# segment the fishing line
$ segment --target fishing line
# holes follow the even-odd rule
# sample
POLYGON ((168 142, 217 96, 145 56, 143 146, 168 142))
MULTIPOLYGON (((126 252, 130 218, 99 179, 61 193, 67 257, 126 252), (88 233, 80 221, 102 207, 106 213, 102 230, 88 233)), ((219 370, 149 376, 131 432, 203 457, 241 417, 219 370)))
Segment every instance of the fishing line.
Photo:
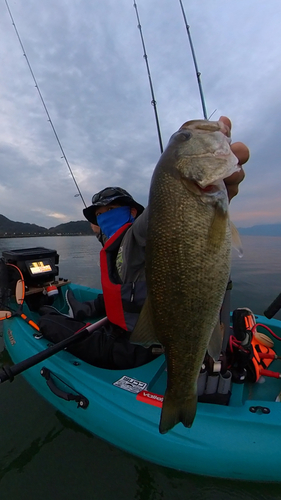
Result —
POLYGON ((151 103, 154 109, 157 130, 160 148, 161 154, 163 153, 163 147, 160 128, 157 110, 157 103, 155 99, 152 81, 149 65, 148 61, 148 57, 146 51, 142 29, 139 16, 136 1, 135 3, 135 0, 133 5, 135 9, 138 23, 138 27, 140 34, 143 49, 144 53, 143 56, 145 60, 150 87, 152 99, 151 103))
MULTIPOLYGON (((197 80, 199 88, 200 97, 203 111, 203 115, 205 119, 208 119, 203 90, 201 82, 201 72, 199 71, 197 63, 193 44, 190 32, 190 26, 188 25, 184 9, 182 2, 182 0, 179 0, 186 28, 190 46, 193 60, 195 68, 197 80)), ((211 116, 215 113, 213 112, 211 116)))
POLYGON ((86 204, 74 175, 71 168, 61 143, 49 113, 41 92, 33 71, 24 47, 18 31, 10 9, 7 0, 5 0, 6 6, 16 33, 18 39, 28 66, 32 77, 38 92, 40 98, 48 118, 50 124, 58 144, 62 154, 62 159, 64 159, 71 175, 76 187, 79 194, 74 196, 80 196, 81 200, 86 208, 86 204))

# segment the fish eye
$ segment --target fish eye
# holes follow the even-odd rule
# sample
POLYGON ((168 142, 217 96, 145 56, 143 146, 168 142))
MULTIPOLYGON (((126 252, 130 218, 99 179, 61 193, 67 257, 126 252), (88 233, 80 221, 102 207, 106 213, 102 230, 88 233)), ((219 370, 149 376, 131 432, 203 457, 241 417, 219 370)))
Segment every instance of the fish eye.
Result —
POLYGON ((180 140, 181 139, 183 141, 188 140, 192 137, 192 133, 189 130, 181 129, 178 135, 180 140))

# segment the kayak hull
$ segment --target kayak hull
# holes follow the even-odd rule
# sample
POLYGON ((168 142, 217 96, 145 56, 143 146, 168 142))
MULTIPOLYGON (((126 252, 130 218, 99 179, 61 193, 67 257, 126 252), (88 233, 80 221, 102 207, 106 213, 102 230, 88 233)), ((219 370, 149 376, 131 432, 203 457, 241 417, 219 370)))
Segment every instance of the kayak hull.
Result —
MULTIPOLYGON (((161 402, 166 386, 166 366, 164 354, 146 365, 128 370, 106 370, 89 365, 64 350, 22 373, 28 383, 46 400, 72 420, 95 435, 124 450, 145 460, 167 467, 185 472, 215 477, 254 481, 280 482, 281 444, 281 404, 274 401, 281 390, 281 380, 266 377, 263 384, 232 384, 232 392, 228 406, 205 403, 199 403, 195 420, 191 428, 187 429, 180 423, 165 435, 160 434, 158 429, 161 410, 161 402), (83 397, 84 405, 74 400, 62 399, 68 394, 83 397), (138 391, 144 388, 145 396, 142 400, 138 391), (49 373, 49 386, 42 373, 49 373)), ((45 338, 37 338, 36 331, 19 317, 13 317, 4 321, 4 339, 6 348, 12 360, 15 364, 47 348, 49 344, 45 338)), ((268 325, 277 335, 281 336, 281 322, 257 316, 257 322, 268 325)), ((97 291, 76 285, 66 285, 74 290, 76 296, 91 298, 97 291)), ((273 369, 278 370, 280 361, 274 361, 273 369)), ((29 311, 25 312, 35 320, 37 316, 29 311)))

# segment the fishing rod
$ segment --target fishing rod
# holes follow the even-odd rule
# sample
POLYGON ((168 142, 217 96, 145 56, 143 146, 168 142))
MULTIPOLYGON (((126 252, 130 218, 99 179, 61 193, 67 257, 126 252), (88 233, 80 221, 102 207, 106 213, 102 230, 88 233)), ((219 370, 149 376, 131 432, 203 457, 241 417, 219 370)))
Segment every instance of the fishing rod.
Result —
POLYGON ((182 2, 182 0, 179 0, 186 28, 190 46, 193 60, 195 68, 198 85, 199 86, 199 90, 201 101, 203 111, 203 115, 205 119, 208 119, 203 90, 201 82, 201 74, 198 68, 197 62, 196 59, 195 52, 190 32, 190 26, 188 25, 184 9, 182 2))
MULTIPOLYGON (((72 334, 71 336, 55 344, 48 347, 28 358, 18 363, 11 366, 5 365, 0 370, 0 384, 8 380, 12 382, 15 376, 33 367, 57 353, 62 351, 70 345, 77 343, 77 342, 85 339, 88 335, 96 330, 102 326, 109 320, 105 317, 92 324, 88 323, 81 329, 72 334)), ((45 373, 41 371, 41 375, 45 377, 45 373)))
POLYGON ((150 87, 152 99, 151 103, 154 109, 157 130, 160 148, 161 154, 163 153, 163 147, 160 128, 157 110, 157 103, 155 99, 152 81, 149 65, 148 61, 148 57, 146 51, 143 34, 138 11, 136 2, 135 0, 133 5, 135 9, 138 23, 138 27, 140 34, 143 49, 144 53, 143 56, 145 60, 150 87))
POLYGON ((18 31, 7 0, 4 0, 13 25, 22 50, 32 77, 38 92, 40 98, 52 129, 60 149, 62 154, 62 157, 65 161, 74 182, 79 194, 74 196, 81 196, 80 197, 85 207, 87 206, 81 192, 70 165, 60 141, 52 120, 49 113, 38 84, 33 71, 29 60, 25 50, 20 36, 18 31))

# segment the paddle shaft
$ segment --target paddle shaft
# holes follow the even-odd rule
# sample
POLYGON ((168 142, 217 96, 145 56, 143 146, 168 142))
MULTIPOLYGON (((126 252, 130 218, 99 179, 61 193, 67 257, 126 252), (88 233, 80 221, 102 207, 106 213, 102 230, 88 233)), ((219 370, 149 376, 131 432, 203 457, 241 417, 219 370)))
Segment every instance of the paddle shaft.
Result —
POLYGON ((93 324, 88 325, 84 328, 75 333, 70 337, 58 343, 53 345, 34 355, 12 366, 4 366, 0 371, 0 384, 8 380, 12 381, 15 376, 49 358, 55 354, 61 351, 70 345, 82 339, 91 333, 105 324, 107 320, 107 317, 105 317, 93 324))

